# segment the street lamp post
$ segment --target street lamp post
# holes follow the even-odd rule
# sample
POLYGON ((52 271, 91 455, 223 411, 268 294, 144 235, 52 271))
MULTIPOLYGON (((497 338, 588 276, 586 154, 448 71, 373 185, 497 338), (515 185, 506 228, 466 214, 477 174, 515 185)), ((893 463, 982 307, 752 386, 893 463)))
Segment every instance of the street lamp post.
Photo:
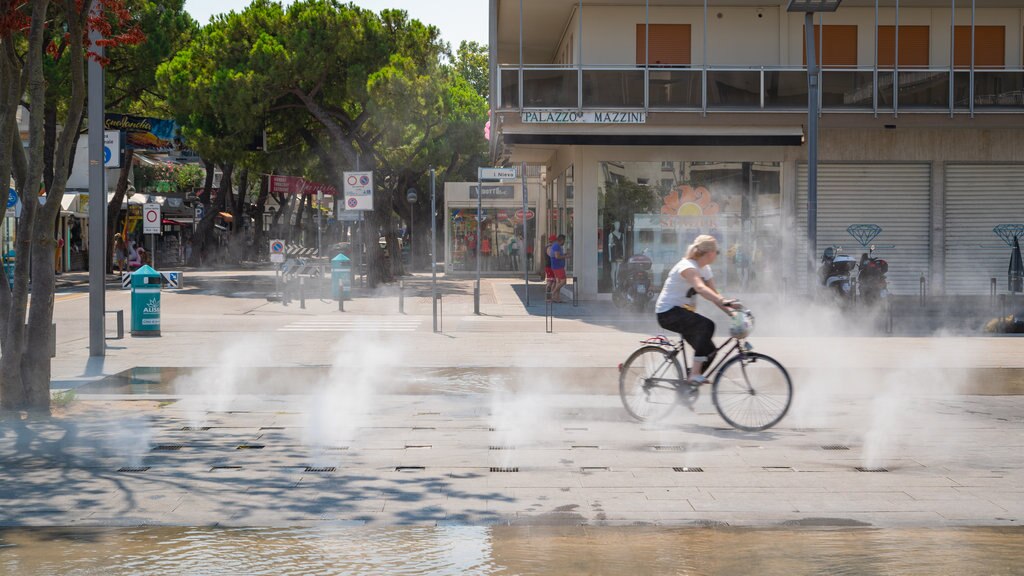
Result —
POLYGON ((414 229, 414 217, 415 205, 418 199, 417 191, 413 188, 410 188, 407 193, 407 200, 410 206, 410 227, 409 231, 410 251, 410 271, 415 271, 415 256, 413 239, 414 229))
POLYGON ((786 12, 805 13, 805 38, 808 81, 808 173, 807 183, 808 187, 807 226, 809 284, 812 295, 815 286, 814 267, 817 250, 817 191, 819 78, 816 57, 814 25, 814 14, 818 12, 836 12, 842 0, 790 0, 786 12))

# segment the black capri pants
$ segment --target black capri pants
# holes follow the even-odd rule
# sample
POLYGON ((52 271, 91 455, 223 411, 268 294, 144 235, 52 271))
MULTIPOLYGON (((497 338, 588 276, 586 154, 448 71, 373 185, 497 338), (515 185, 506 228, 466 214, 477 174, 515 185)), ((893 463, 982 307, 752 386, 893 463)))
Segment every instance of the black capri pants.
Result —
POLYGON ((694 360, 704 360, 704 369, 708 368, 715 356, 717 349, 712 340, 715 329, 715 325, 713 321, 706 317, 681 307, 674 307, 667 311, 657 314, 657 319, 660 327, 679 333, 694 349, 694 360))

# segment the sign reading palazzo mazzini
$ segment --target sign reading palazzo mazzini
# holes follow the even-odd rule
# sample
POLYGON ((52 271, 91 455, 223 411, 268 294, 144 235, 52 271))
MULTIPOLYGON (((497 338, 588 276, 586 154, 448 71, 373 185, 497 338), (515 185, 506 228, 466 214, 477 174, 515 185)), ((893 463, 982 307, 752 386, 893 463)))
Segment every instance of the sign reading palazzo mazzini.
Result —
POLYGON ((646 124, 646 112, 600 111, 523 111, 522 116, 522 123, 551 124, 646 124))

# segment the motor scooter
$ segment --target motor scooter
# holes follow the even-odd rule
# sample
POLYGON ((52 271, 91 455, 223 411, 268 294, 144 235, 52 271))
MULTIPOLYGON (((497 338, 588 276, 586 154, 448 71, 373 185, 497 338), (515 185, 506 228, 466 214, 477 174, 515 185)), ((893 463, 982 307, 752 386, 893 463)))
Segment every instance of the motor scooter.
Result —
POLYGON ((854 292, 851 280, 851 273, 857 266, 857 262, 853 257, 841 253, 841 248, 831 246, 825 248, 818 271, 819 283, 822 288, 836 300, 844 303, 852 301, 854 292))
POLYGON ((620 266, 618 276, 613 293, 613 303, 620 309, 631 308, 638 312, 643 312, 653 297, 653 278, 651 270, 654 262, 645 254, 639 254, 630 257, 624 265, 620 266))

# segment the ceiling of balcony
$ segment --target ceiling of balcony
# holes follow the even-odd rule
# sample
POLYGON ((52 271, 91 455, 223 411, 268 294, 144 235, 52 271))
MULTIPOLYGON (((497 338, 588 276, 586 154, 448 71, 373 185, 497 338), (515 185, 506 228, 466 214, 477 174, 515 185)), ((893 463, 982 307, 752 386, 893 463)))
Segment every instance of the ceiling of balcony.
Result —
MULTIPOLYGON (((523 50, 525 63, 543 63, 552 61, 559 42, 562 38, 578 5, 580 0, 522 0, 524 19, 523 50)), ((519 26, 520 0, 496 0, 498 16, 498 63, 519 63, 519 26)), ((784 0, 708 0, 709 7, 745 6, 752 7, 785 6, 788 2, 784 0)), ((976 8, 1024 8, 1024 0, 975 0, 976 8)), ((645 6, 645 0, 583 0, 583 10, 588 6, 645 6)), ((949 8, 950 0, 898 0, 901 8, 922 7, 949 8)), ((704 0, 650 0, 649 6, 704 6, 704 0)), ((870 7, 875 5, 875 0, 843 0, 842 6, 870 7)), ((956 0, 957 9, 969 8, 972 0, 956 0)), ((878 5, 884 7, 894 7, 897 0, 879 0, 878 5)))

